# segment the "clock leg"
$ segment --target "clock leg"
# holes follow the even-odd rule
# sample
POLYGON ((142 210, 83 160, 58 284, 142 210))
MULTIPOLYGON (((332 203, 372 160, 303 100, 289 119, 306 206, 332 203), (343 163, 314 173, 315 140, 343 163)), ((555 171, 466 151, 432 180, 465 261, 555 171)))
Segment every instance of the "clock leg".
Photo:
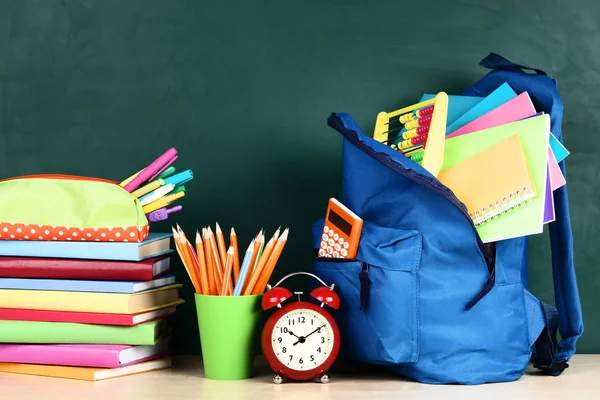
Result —
POLYGON ((281 375, 277 374, 276 373, 273 377, 273 381, 275 384, 279 384, 283 383, 283 377, 281 375))
POLYGON ((330 379, 328 374, 325 373, 321 375, 319 379, 321 383, 325 384, 329 383, 329 381, 330 379))

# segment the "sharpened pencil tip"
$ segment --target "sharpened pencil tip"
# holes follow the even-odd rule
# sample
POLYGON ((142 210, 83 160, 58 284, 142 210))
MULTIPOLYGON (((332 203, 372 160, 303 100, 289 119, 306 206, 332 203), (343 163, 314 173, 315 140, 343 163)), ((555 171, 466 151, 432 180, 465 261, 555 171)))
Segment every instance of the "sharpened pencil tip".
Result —
POLYGON ((237 236, 235 231, 233 227, 231 229, 230 236, 237 236))
POLYGON ((234 254, 234 250, 233 246, 229 246, 229 248, 227 252, 227 253, 232 255, 234 254))
POLYGON ((284 241, 287 240, 288 236, 289 228, 286 228, 283 233, 279 239, 280 241, 284 241))
POLYGON ((174 229, 176 228, 171 227, 173 235, 173 236, 176 240, 179 236, 178 232, 174 229))
POLYGON ((222 231, 218 222, 216 224, 215 233, 217 234, 222 233, 222 231))

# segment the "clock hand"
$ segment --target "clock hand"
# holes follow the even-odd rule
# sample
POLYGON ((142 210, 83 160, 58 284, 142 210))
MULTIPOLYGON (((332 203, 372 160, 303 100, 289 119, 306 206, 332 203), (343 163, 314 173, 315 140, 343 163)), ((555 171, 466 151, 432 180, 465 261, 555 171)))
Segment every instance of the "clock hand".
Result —
POLYGON ((294 343, 293 342, 293 346, 297 345, 299 343, 304 343, 308 337, 321 329, 325 327, 325 325, 322 326, 317 328, 313 331, 307 335, 305 336, 300 337, 298 341, 294 343))
POLYGON ((305 339, 309 337, 311 335, 323 328, 326 326, 324 325, 322 326, 317 328, 313 331, 304 337, 305 339))
POLYGON ((293 331, 288 331, 288 333, 296 337, 297 338, 301 338, 299 337, 292 332, 293 331))

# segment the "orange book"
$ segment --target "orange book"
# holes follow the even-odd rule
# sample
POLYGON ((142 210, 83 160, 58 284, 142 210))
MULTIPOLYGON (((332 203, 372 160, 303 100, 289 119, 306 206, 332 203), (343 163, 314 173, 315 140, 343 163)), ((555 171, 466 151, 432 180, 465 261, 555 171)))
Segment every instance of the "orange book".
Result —
POLYGON ((104 368, 84 367, 62 366, 15 363, 0 363, 0 372, 14 373, 21 374, 73 379, 82 380, 95 381, 136 374, 170 367, 172 364, 171 358, 164 358, 117 368, 104 368))
POLYGON ((464 203, 476 226, 489 221, 521 205, 535 196, 535 190, 519 135, 514 135, 439 173, 438 178, 442 183, 452 190, 458 199, 464 203))

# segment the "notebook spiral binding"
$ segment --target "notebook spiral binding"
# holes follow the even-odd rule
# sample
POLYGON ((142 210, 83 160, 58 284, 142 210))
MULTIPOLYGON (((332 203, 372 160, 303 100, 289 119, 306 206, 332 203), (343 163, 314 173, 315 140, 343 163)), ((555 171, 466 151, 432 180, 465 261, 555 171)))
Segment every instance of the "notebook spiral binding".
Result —
POLYGON ((490 204, 488 207, 484 207, 480 210, 477 210, 473 213, 469 213, 476 227, 497 218, 512 210, 521 206, 531 201, 535 194, 536 193, 524 187, 522 191, 517 191, 502 199, 502 201, 498 201, 494 204, 490 204))

